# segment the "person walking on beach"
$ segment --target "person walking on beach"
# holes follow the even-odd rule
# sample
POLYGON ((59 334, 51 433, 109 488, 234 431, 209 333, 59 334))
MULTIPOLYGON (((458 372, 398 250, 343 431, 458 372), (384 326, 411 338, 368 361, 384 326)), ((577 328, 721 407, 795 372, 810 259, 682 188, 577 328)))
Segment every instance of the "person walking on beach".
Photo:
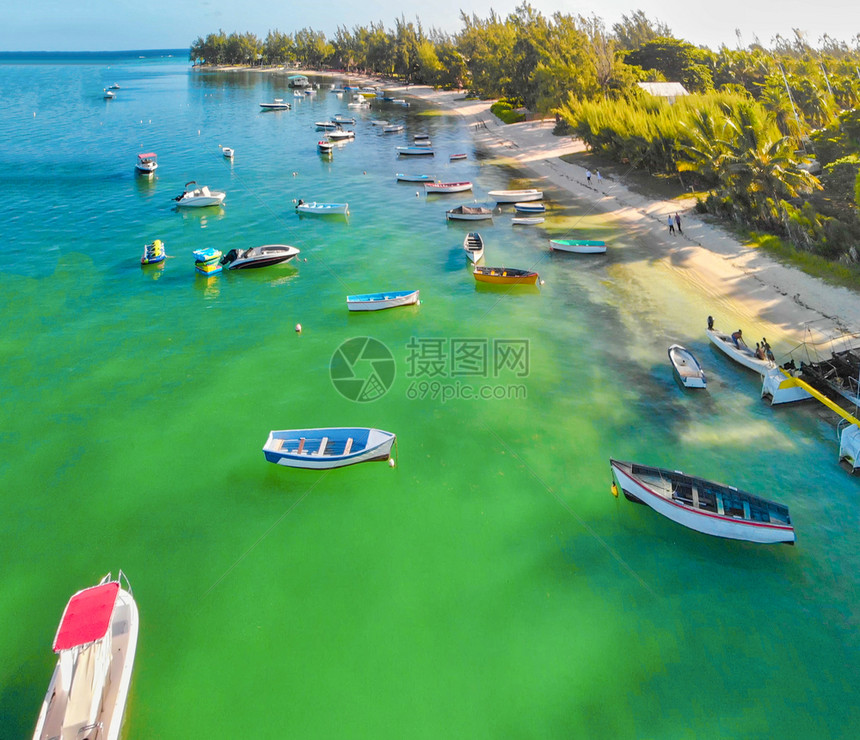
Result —
POLYGON ((675 227, 673 218, 671 214, 669 214, 668 219, 668 223, 669 233, 673 235, 675 234, 675 227))
POLYGON ((681 219, 680 214, 676 212, 674 216, 674 219, 678 234, 682 234, 681 225, 681 219))
POLYGON ((602 179, 603 179, 599 170, 600 169, 596 170, 596 178, 598 186, 602 184, 602 179))
POLYGON ((590 186, 592 174, 589 168, 588 170, 587 168, 586 175, 587 182, 590 186))

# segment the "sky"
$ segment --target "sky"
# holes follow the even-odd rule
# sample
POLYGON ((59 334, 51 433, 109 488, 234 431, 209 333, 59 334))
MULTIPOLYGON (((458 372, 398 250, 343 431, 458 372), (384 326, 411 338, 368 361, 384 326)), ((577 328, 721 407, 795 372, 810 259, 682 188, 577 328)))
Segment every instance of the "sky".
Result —
MULTIPOLYGON (((0 9, 0 51, 63 51, 186 48, 198 37, 222 29, 228 33, 250 31, 263 38, 270 29, 289 32, 308 27, 332 37, 338 26, 351 28, 381 21, 389 29, 401 14, 408 21, 420 20, 425 29, 436 28, 453 34, 461 29, 460 10, 486 19, 492 10, 504 18, 520 4, 519 0, 434 0, 430 8, 417 0, 380 0, 369 5, 352 0, 327 0, 322 14, 314 3, 286 2, 282 0, 197 0, 183 2, 168 0, 4 0, 0 9)), ((740 29, 744 46, 750 44, 756 36, 767 46, 776 34, 790 38, 794 27, 806 32, 808 41, 815 46, 823 34, 848 42, 860 32, 860 5, 856 1, 820 0, 816 2, 793 0, 746 2, 735 0, 708 3, 674 0, 603 0, 589 3, 576 0, 531 0, 532 7, 548 16, 556 12, 573 15, 598 15, 608 26, 641 8, 649 18, 667 23, 675 36, 716 50, 722 44, 735 48, 738 44, 735 28, 740 29)))

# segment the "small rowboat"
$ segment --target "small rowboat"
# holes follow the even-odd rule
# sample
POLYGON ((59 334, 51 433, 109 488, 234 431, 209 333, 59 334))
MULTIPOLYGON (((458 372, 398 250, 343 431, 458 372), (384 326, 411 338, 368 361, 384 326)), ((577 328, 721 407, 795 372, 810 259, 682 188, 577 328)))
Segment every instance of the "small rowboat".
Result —
POLYGON ((426 183, 424 184, 426 194, 438 194, 464 192, 472 189, 472 183, 469 181, 461 182, 446 182, 426 183))
POLYGON ((543 197, 543 191, 535 189, 523 189, 519 190, 501 190, 491 191, 487 194, 498 203, 512 203, 541 200, 543 197))
POLYGON ((419 290, 407 290, 399 291, 365 294, 348 295, 346 300, 350 311, 374 311, 403 306, 419 304, 419 290))
POLYGON ((469 232, 464 239, 463 246, 468 258, 472 263, 476 263, 483 258, 484 252, 484 242, 482 236, 477 232, 469 232))
POLYGON ((492 219, 493 215, 492 210, 482 206, 472 206, 462 205, 446 211, 446 220, 483 220, 492 219))
POLYGON ((166 256, 165 250, 162 242, 159 238, 150 243, 145 245, 143 254, 141 258, 141 265, 154 264, 163 262, 166 256))
POLYGON ((348 215, 348 203, 320 203, 314 202, 306 203, 299 199, 296 209, 300 214, 329 215, 348 215))
POLYGON ((475 266, 473 274, 477 282, 508 285, 536 285, 539 278, 538 272, 511 268, 499 267, 489 267, 475 266))
POLYGON ((394 433, 372 428, 320 428, 271 431, 263 448, 265 459, 270 462, 288 467, 308 469, 331 469, 371 461, 387 461, 391 456, 391 449, 396 439, 394 433))
POLYGON ((435 181, 433 175, 423 174, 411 174, 397 173, 395 176, 397 181, 406 182, 422 182, 426 183, 435 181))
POLYGON ((432 146, 432 142, 428 139, 426 140, 421 140, 415 141, 413 142, 413 146, 420 147, 430 147, 432 146))
POLYGON ((224 157, 229 159, 233 159, 234 155, 234 151, 232 148, 228 147, 222 147, 222 153, 224 157))
POLYGON ((618 487, 613 482, 613 493, 617 494, 617 488, 621 489, 628 500, 645 504, 675 522, 699 532, 720 537, 766 544, 784 543, 793 544, 796 538, 787 507, 758 497, 734 487, 692 476, 676 471, 610 459, 611 470, 618 487))
POLYGON ((557 251, 584 254, 591 254, 604 253, 608 250, 604 241, 590 240, 550 240, 550 247, 551 251, 557 251))
POLYGON ((514 204, 516 212, 521 213, 545 213, 546 207, 543 203, 531 202, 518 202, 514 204))
POLYGON ((390 124, 383 127, 383 133, 396 133, 401 132, 405 129, 403 124, 390 124))
POLYGON ((434 156, 434 150, 428 147, 414 146, 400 146, 396 148, 397 154, 403 156, 434 156))
POLYGON ((450 155, 449 160, 452 161, 464 160, 467 159, 467 155, 464 153, 456 153, 450 155))
POLYGON ((512 225, 535 225, 539 224, 544 223, 545 219, 544 217, 512 217, 512 225))
POLYGON ((668 348, 668 355, 674 371, 679 380, 685 387, 692 388, 706 388, 706 378, 705 374, 694 355, 688 350, 680 345, 674 344, 668 348))
POLYGON ((429 134, 424 133, 426 134, 415 134, 413 138, 414 141, 416 142, 429 140, 429 134))

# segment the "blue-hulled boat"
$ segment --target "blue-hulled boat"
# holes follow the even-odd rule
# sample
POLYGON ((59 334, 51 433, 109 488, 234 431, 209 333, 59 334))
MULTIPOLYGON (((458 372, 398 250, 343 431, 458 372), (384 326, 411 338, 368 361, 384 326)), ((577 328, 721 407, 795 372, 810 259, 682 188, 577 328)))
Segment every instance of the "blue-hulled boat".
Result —
POLYGON ((435 182, 435 176, 427 174, 411 174, 397 173, 395 176, 397 181, 406 182, 435 182))
POLYGON ((160 239, 156 239, 151 243, 145 244, 143 254, 141 258, 141 265, 154 264, 163 262, 166 256, 165 250, 162 242, 160 239))
POLYGON ((419 304, 419 290, 406 290, 398 291, 351 295, 347 296, 348 310, 353 311, 373 311, 402 306, 419 304))
POLYGON ((318 428, 271 431, 263 448, 264 455, 267 461, 283 466, 308 469, 330 469, 364 462, 388 460, 391 456, 391 449, 397 439, 394 433, 372 428, 348 428, 318 428))

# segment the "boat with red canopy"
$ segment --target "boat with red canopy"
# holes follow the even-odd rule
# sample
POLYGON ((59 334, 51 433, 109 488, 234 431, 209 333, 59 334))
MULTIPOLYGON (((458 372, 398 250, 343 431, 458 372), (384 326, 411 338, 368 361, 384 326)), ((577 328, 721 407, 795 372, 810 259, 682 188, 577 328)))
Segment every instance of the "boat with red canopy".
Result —
POLYGON ((136 166, 137 171, 143 174, 153 174, 158 166, 156 153, 150 152, 138 154, 136 166))

